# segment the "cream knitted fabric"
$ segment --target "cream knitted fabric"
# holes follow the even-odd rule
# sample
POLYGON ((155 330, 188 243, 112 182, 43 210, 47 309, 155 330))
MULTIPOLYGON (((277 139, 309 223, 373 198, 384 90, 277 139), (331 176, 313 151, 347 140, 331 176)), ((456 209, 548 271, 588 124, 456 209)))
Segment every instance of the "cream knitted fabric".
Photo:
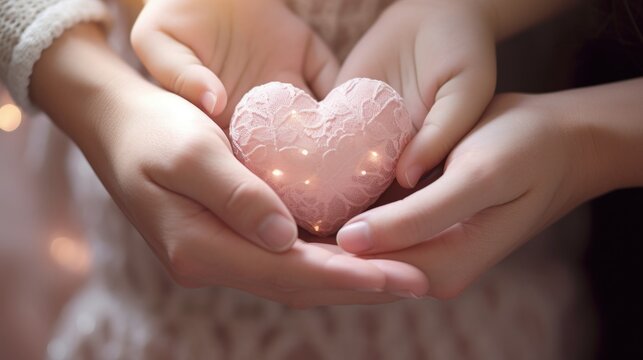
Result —
POLYGON ((0 77, 10 91, 16 102, 28 110, 34 110, 29 100, 28 87, 33 67, 45 49, 51 45, 54 39, 61 35, 65 30, 80 22, 89 21, 105 21, 108 17, 106 8, 102 2, 98 0, 0 0, 0 77))

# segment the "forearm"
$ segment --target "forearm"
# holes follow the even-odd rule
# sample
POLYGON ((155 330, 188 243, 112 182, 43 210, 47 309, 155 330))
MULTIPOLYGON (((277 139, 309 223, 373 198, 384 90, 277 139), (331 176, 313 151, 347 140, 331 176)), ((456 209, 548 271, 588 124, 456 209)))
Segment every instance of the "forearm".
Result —
POLYGON ((492 28, 497 41, 505 39, 530 27, 548 19, 572 7, 577 4, 580 0, 466 0, 469 1, 474 1, 480 5, 492 28))
POLYGON ((553 110, 562 115, 568 130, 576 140, 578 152, 576 156, 581 173, 580 186, 585 187, 589 198, 616 189, 643 186, 643 103, 640 98, 643 93, 643 77, 632 80, 544 95, 553 110))
POLYGON ((123 89, 118 86, 124 84, 131 86, 145 83, 143 79, 117 56, 107 45, 104 34, 96 24, 80 24, 67 31, 49 47, 35 65, 30 87, 30 96, 33 102, 46 112, 58 126, 83 148, 99 140, 100 136, 109 131, 112 124, 101 122, 103 112, 109 112, 110 97, 123 89))

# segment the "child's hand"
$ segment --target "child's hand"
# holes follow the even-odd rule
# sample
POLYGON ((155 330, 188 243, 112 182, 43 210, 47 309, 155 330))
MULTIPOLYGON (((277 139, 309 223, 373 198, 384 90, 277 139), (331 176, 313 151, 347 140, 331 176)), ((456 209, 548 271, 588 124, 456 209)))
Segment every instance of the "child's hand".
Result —
MULTIPOLYGON (((542 229, 582 202, 609 189, 595 170, 600 167, 594 142, 590 131, 579 131, 580 126, 575 124, 579 103, 557 94, 536 96, 510 94, 497 96, 489 106, 482 120, 449 155, 443 175, 428 186, 401 200, 371 210, 354 218, 343 236, 343 247, 360 254, 378 254, 370 256, 406 262, 423 270, 429 280, 430 295, 440 298, 448 298, 456 295, 478 276, 542 229)), ((609 131, 608 139, 617 131, 609 131)), ((643 125, 637 131, 642 134, 643 125)))
POLYGON ((350 54, 340 72, 337 84, 354 77, 368 77, 386 81, 400 92, 406 102, 413 120, 420 131, 407 147, 400 159, 397 169, 397 179, 402 186, 413 187, 423 173, 439 164, 454 146, 477 122, 494 93, 496 77, 495 41, 491 26, 478 2, 458 0, 400 0, 387 9, 350 54))
POLYGON ((235 105, 249 89, 257 85, 271 81, 289 82, 312 93, 319 98, 323 97, 332 89, 338 70, 337 61, 320 38, 279 0, 150 0, 143 9, 132 31, 132 44, 143 63, 153 76, 166 88, 180 95, 201 108, 211 116, 222 115, 216 118, 218 124, 225 129, 235 106, 226 107, 226 103, 235 105))

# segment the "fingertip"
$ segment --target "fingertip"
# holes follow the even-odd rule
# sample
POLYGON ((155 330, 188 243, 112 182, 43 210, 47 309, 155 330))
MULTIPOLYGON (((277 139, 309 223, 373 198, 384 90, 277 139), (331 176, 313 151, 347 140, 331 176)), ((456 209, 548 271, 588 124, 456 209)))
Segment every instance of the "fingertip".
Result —
POLYGON ((345 251, 354 254, 362 254, 374 248, 374 243, 370 227, 365 221, 359 221, 347 225, 340 229, 336 237, 339 246, 345 251))
POLYGON ((429 279, 421 270, 414 266, 406 263, 391 260, 381 259, 373 259, 368 261, 370 262, 381 270, 386 276, 386 284, 384 291, 400 297, 419 299, 426 296, 430 289, 429 279))

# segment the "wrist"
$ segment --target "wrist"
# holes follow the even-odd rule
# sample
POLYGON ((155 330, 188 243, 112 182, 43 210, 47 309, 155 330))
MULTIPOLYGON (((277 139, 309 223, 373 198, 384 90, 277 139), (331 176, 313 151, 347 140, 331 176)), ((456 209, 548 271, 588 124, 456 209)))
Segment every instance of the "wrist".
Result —
MULTIPOLYGON (((481 24, 485 31, 491 34, 497 40, 498 15, 495 7, 493 1, 483 0, 423 0, 430 7, 438 7, 443 10, 446 7, 454 10, 447 10, 447 14, 453 13, 463 15, 466 21, 472 21, 477 24, 481 24)), ((406 0, 413 4, 415 0, 406 0)))
POLYGON ((123 93, 125 89, 131 89, 146 82, 132 69, 114 54, 107 44, 103 32, 96 24, 80 24, 68 30, 49 47, 35 65, 31 81, 30 94, 33 101, 50 116, 53 121, 79 145, 95 142, 105 126, 100 120, 102 114, 110 111, 109 105, 115 95, 123 93))
POLYGON ((577 184, 585 200, 616 189, 643 186, 643 105, 640 101, 639 94, 643 93, 643 78, 633 80, 598 86, 567 91, 545 95, 551 109, 555 110, 562 122, 563 128, 571 137, 570 144, 574 145, 573 156, 577 160, 578 176, 577 184))
POLYGON ((502 41, 541 22, 554 17, 579 3, 579 0, 541 0, 537 1, 527 0, 463 0, 477 5, 481 15, 488 24, 497 42, 502 41))

